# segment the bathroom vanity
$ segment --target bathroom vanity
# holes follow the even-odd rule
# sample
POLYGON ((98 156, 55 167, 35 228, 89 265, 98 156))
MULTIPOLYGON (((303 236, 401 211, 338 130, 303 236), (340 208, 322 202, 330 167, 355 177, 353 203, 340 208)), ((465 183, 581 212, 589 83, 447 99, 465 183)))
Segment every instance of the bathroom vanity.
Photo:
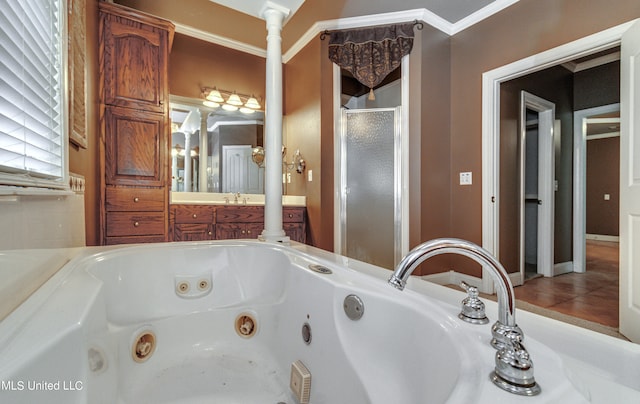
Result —
MULTIPOLYGON (((234 205, 206 205, 184 204, 171 204, 170 209, 169 223, 170 231, 170 240, 176 241, 222 240, 226 239, 257 238, 264 228, 264 206, 234 205)), ((286 234, 291 240, 306 243, 306 207, 284 206, 283 211, 283 228, 286 234)))
MULTIPOLYGON (((187 241, 241 239, 257 239, 264 228, 264 195, 250 194, 227 194, 215 193, 171 192, 171 202, 169 212, 169 241, 187 241)), ((302 196, 296 196, 284 195, 283 200, 283 230, 290 239, 297 242, 306 243, 307 221, 306 216, 306 198, 302 196)))

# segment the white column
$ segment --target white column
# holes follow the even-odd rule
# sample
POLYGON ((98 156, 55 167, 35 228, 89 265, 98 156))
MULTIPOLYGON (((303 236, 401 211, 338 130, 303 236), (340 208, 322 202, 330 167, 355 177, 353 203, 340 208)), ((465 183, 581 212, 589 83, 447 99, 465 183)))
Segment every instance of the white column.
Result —
POLYGON ((283 119, 281 31, 283 20, 289 12, 285 9, 268 7, 262 14, 266 21, 267 32, 266 83, 265 140, 265 227, 260 238, 266 241, 286 242, 290 239, 285 236, 282 221, 282 158, 281 154, 282 144, 282 133, 283 119))
POLYGON ((191 133, 185 132, 185 146, 184 153, 185 151, 184 160, 184 191, 189 193, 192 189, 191 180, 191 137, 191 133))
POLYGON ((205 110, 200 110, 201 121, 200 132, 199 165, 199 192, 208 192, 208 186, 209 172, 207 171, 208 161, 208 137, 207 126, 208 112, 205 110))

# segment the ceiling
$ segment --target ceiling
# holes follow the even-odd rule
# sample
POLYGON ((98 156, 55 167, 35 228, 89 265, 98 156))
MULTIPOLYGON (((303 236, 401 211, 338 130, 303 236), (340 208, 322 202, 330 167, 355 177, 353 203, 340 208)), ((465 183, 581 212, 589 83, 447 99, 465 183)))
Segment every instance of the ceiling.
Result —
POLYGON ((260 56, 266 56, 266 25, 261 13, 268 5, 291 10, 282 29, 282 47, 286 63, 287 53, 294 53, 324 30, 339 29, 420 20, 448 34, 452 35, 510 6, 520 0, 313 0, 182 0, 178 3, 174 0, 113 0, 118 3, 173 21, 176 25, 176 32, 260 56))

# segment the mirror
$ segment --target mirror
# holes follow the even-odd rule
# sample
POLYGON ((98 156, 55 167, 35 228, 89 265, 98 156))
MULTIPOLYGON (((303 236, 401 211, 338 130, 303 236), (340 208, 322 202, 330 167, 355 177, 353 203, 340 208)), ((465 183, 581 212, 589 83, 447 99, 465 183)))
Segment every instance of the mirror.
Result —
POLYGON ((245 113, 238 111, 228 111, 221 108, 211 108, 202 104, 202 100, 171 96, 170 100, 172 177, 171 190, 175 192, 200 192, 258 194, 264 193, 264 167, 258 156, 254 157, 255 153, 263 147, 264 130, 263 132, 264 112, 245 113), (200 135, 206 132, 206 136, 200 135))

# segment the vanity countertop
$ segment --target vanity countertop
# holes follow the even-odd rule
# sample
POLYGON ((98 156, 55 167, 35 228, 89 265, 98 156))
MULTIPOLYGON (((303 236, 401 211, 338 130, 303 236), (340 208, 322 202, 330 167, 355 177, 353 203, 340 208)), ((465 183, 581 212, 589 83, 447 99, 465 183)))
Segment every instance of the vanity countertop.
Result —
MULTIPOLYGON (((170 204, 187 204, 210 205, 236 205, 259 206, 264 206, 266 197, 262 194, 240 194, 236 203, 232 194, 226 193, 185 192, 171 192, 170 204)), ((283 206, 302 207, 306 207, 306 196, 287 195, 283 195, 283 206)))

